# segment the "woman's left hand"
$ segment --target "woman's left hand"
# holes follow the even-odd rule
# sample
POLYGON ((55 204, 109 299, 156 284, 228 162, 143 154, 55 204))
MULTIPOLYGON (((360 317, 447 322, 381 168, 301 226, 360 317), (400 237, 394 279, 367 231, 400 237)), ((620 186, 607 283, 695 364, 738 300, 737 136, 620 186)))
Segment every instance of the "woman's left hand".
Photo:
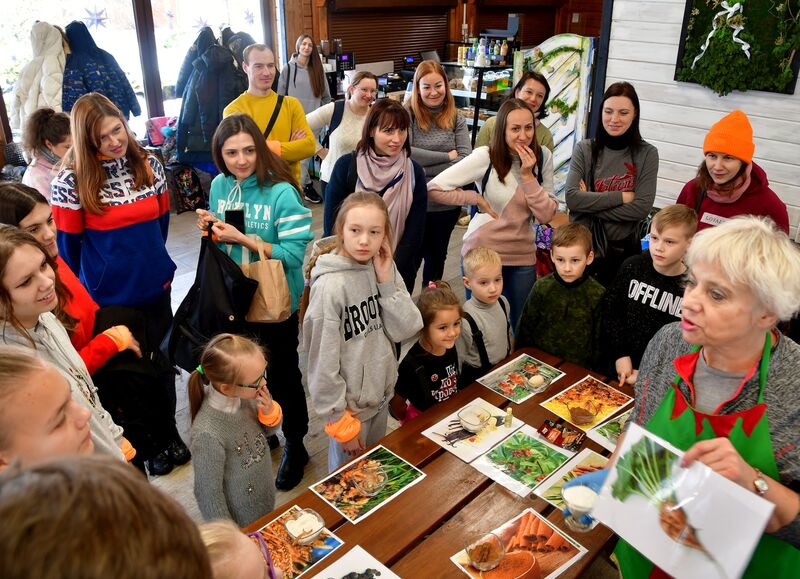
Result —
POLYGON ((392 280, 392 271, 393 259, 392 250, 387 238, 384 238, 378 252, 373 258, 373 265, 375 270, 378 283, 385 283, 392 280))
POLYGON ((680 465, 688 468, 696 459, 714 471, 748 490, 753 490, 753 482, 756 477, 755 469, 746 463, 732 444, 729 439, 720 437, 695 443, 684 455, 680 465))
POLYGON ((224 243, 241 245, 248 238, 234 226, 217 220, 212 227, 212 231, 215 236, 215 240, 224 243))
POLYGON ((537 160, 535 153, 530 147, 523 145, 516 145, 516 149, 521 161, 521 168, 520 173, 523 182, 529 182, 534 179, 533 168, 536 164, 537 160))

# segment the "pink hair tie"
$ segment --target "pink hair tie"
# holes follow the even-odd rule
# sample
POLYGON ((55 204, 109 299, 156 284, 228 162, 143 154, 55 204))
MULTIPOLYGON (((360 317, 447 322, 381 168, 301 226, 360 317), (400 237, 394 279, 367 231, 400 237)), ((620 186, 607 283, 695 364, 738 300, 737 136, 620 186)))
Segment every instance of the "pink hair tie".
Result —
POLYGON ((437 287, 434 281, 429 281, 428 285, 428 289, 436 289, 437 287))

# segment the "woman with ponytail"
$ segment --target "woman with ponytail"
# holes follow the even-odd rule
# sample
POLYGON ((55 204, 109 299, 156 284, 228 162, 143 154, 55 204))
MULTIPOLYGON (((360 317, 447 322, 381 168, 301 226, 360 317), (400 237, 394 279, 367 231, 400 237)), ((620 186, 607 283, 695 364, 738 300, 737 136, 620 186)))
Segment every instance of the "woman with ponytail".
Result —
POLYGON ((61 160, 66 154, 72 143, 69 114, 57 112, 50 108, 41 108, 32 113, 26 122, 23 134, 23 147, 31 161, 23 176, 22 183, 35 188, 49 201, 50 197, 50 183, 59 171, 61 160))

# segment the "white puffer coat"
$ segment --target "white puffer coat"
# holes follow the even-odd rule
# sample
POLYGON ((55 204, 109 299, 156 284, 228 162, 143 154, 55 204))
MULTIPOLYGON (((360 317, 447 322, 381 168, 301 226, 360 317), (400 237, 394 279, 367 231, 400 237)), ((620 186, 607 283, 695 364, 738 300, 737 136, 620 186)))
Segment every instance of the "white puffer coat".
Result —
POLYGON ((11 127, 23 129, 27 117, 36 110, 43 107, 49 107, 58 112, 62 110, 62 91, 65 62, 65 54, 62 42, 62 36, 58 29, 48 23, 40 21, 34 24, 31 30, 31 41, 34 58, 23 68, 15 86, 10 119, 11 127))

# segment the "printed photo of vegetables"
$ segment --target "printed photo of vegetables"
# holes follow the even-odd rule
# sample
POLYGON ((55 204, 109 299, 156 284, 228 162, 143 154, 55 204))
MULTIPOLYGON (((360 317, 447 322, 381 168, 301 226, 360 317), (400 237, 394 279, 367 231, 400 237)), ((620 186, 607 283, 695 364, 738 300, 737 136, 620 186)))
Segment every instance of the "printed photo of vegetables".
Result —
POLYGON ((266 541, 274 566, 282 570, 286 579, 295 579, 303 575, 318 563, 342 546, 343 542, 325 527, 322 530, 314 541, 306 545, 302 545, 294 541, 288 532, 285 526, 286 521, 293 517, 297 511, 302 510, 295 504, 288 510, 267 524, 258 531, 266 541))
POLYGON ((619 452, 619 458, 609 474, 592 511, 592 516, 610 528, 669 575, 690 579, 713 578, 727 579, 741 576, 764 529, 772 511, 772 505, 752 492, 714 472, 707 466, 697 462, 687 469, 680 466, 681 451, 631 422, 619 452))
POLYGON ((526 425, 471 464, 484 474, 520 496, 526 496, 561 465, 575 454, 546 442, 530 425, 526 425))
POLYGON ((522 354, 517 358, 481 377, 477 381, 491 390, 516 403, 520 403, 537 394, 542 392, 564 375, 561 371, 537 359, 526 354, 522 354))
POLYGON ((596 442, 608 450, 613 452, 617 445, 620 435, 624 432, 633 409, 631 409, 610 419, 604 423, 594 428, 587 433, 590 439, 596 442))
POLYGON ((452 556, 451 559, 466 575, 475 579, 514 579, 523 577, 533 579, 551 579, 563 573, 586 553, 586 549, 573 539, 562 532, 532 509, 527 509, 519 515, 491 532, 494 536, 498 537, 503 551, 498 566, 488 571, 479 571, 472 563, 476 558, 481 545, 476 544, 452 556))
POLYGON ((352 523, 357 523, 425 477, 424 473, 383 446, 378 447, 349 463, 323 480, 311 486, 311 490, 340 513, 352 523))
POLYGON ((545 401, 541 405, 563 419, 586 431, 599 424, 608 417, 634 401, 631 397, 601 381, 589 375, 560 393, 545 401))
POLYGON ((588 448, 583 450, 560 468, 542 485, 533 492, 547 501, 555 507, 562 510, 565 505, 562 496, 562 491, 564 484, 582 475, 605 468, 609 460, 588 448))

